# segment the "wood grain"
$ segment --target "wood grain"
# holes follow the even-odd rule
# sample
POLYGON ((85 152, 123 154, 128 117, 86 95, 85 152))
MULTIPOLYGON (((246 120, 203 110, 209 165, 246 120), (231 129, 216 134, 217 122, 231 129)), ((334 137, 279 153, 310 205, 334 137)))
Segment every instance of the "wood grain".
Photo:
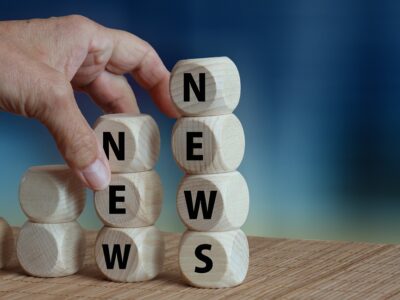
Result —
POLYGON ((95 192, 95 207, 99 217, 105 225, 112 227, 141 227, 153 225, 159 217, 162 208, 163 192, 160 178, 155 170, 145 172, 112 174, 110 186, 123 186, 125 190, 116 192, 115 195, 121 197, 115 206, 119 209, 125 210, 125 213, 110 213, 110 187, 102 191, 95 192))
POLYGON ((160 135, 158 127, 153 118, 148 115, 143 114, 139 115, 123 114, 110 114, 101 116, 96 122, 94 126, 94 130, 101 145, 103 145, 103 136, 104 132, 110 132, 116 144, 119 145, 119 131, 125 134, 125 142, 123 146, 125 151, 125 158, 120 160, 116 156, 111 146, 109 152, 109 162, 112 173, 131 173, 151 170, 154 166, 158 158, 160 149, 160 135))
POLYGON ((50 165, 48 166, 38 166, 29 168, 23 176, 21 180, 19 192, 19 198, 22 210, 31 221, 41 223, 62 223, 74 221, 79 217, 84 208, 86 199, 86 195, 84 186, 75 174, 66 165, 50 165))
POLYGON ((238 229, 243 225, 247 218, 249 210, 249 192, 247 184, 242 175, 238 171, 217 174, 187 175, 182 179, 178 189, 177 198, 177 212, 185 226, 191 230, 198 231, 226 231, 238 229), (192 218, 190 214, 198 207, 196 218, 192 218), (199 204, 205 199, 206 206, 199 204), (191 196, 187 199, 189 193, 191 196), (191 203, 189 207, 187 203, 191 203))
POLYGON ((357 300, 374 299, 400 299, 400 245, 373 244, 353 242, 327 241, 312 241, 254 237, 249 237, 250 259, 249 271, 244 283, 236 287, 225 289, 200 289, 188 286, 180 275, 178 264, 178 247, 180 238, 179 234, 165 233, 166 256, 163 270, 154 280, 135 283, 119 283, 106 281, 94 262, 94 242, 98 232, 87 232, 88 246, 84 267, 75 275, 59 278, 38 278, 27 276, 14 259, 7 269, 0 270, 0 298, 9 299, 23 299, 28 298, 32 300, 53 299, 108 299, 112 298, 125 299, 187 299, 191 300, 202 299, 286 299, 353 299, 357 300))
POLYGON ((23 269, 30 275, 41 277, 62 277, 76 273, 82 266, 86 248, 84 234, 82 229, 76 221, 67 223, 55 224, 45 224, 33 223, 28 221, 22 227, 17 240, 17 257, 23 269))
POLYGON ((232 113, 239 102, 241 86, 239 73, 235 64, 227 57, 214 57, 210 58, 189 59, 178 61, 171 72, 170 87, 170 93, 174 103, 183 116, 206 116, 226 114, 232 113), (205 102, 198 101, 191 87, 189 89, 189 101, 184 101, 184 73, 190 74, 193 78, 198 89, 200 87, 199 82, 199 74, 203 73, 205 77, 205 102))
POLYGON ((244 132, 241 123, 235 115, 231 114, 226 115, 205 117, 188 117, 179 119, 174 126, 172 134, 172 148, 175 159, 180 168, 189 174, 221 173, 236 170, 242 161, 245 149, 245 141, 244 132), (201 155, 201 159, 195 161, 188 156, 188 144, 193 142, 199 145, 190 152, 196 156, 201 155), (189 140, 187 133, 194 132, 199 133, 203 136, 189 140))

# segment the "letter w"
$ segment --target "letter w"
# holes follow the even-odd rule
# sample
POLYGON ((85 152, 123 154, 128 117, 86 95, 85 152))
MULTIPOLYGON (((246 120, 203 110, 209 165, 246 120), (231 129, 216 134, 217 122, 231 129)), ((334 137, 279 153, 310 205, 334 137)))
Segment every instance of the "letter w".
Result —
POLYGON ((192 195, 191 191, 184 191, 185 198, 188 210, 188 212, 190 219, 197 219, 200 208, 200 204, 203 214, 203 218, 206 219, 211 219, 214 207, 217 191, 210 191, 210 195, 209 200, 207 205, 205 193, 204 191, 198 191, 196 197, 195 203, 193 206, 193 202, 192 195))
POLYGON ((114 269, 115 262, 116 258, 118 261, 118 265, 119 269, 126 269, 127 264, 131 247, 131 245, 129 244, 125 245, 124 253, 122 256, 121 249, 121 248, 119 244, 113 245, 113 249, 110 257, 109 245, 105 244, 102 244, 102 247, 104 255, 106 265, 107 269, 114 269))

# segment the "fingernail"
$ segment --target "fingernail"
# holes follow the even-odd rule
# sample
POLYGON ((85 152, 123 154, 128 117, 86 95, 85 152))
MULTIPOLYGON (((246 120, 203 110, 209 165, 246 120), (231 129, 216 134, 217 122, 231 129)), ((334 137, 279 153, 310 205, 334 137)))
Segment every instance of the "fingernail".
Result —
POLYGON ((91 187, 96 190, 102 190, 106 188, 109 184, 110 180, 110 175, 107 168, 106 167, 103 162, 99 159, 98 159, 90 165, 85 169, 82 172, 83 177, 85 178, 87 182, 90 186, 91 187))

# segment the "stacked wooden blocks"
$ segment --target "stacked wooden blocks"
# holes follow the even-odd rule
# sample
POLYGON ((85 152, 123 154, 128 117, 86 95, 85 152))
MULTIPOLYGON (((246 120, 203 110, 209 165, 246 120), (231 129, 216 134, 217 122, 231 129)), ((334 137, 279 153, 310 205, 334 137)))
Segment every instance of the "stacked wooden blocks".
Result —
POLYGON ((135 116, 126 114, 114 114, 100 117, 95 126, 95 132, 107 155, 112 173, 110 185, 104 190, 95 193, 95 207, 99 217, 105 225, 99 233, 96 241, 95 250, 96 262, 101 272, 110 280, 124 282, 132 282, 148 280, 153 278, 161 271, 164 257, 164 241, 161 233, 154 225, 160 214, 163 195, 160 178, 153 168, 159 156, 160 144, 160 136, 158 128, 154 120, 148 115, 135 116))
POLYGON ((83 263, 85 252, 85 240, 82 228, 76 221, 85 206, 85 192, 84 187, 79 180, 68 167, 60 165, 32 167, 25 173, 20 184, 20 203, 23 211, 29 219, 21 229, 17 241, 17 257, 22 267, 28 274, 41 277, 59 277, 74 274, 80 269, 83 263))
POLYGON ((244 155, 245 141, 243 129, 239 120, 232 113, 238 104, 240 96, 240 78, 236 66, 228 57, 194 59, 179 61, 172 70, 170 85, 171 97, 183 116, 175 125, 172 134, 172 148, 176 162, 186 174, 180 184, 177 195, 177 208, 179 216, 188 229, 183 235, 180 245, 179 262, 182 275, 191 284, 198 287, 218 288, 238 285, 246 278, 249 261, 249 251, 247 238, 240 228, 247 218, 249 207, 249 192, 245 179, 236 169, 240 164, 244 155))

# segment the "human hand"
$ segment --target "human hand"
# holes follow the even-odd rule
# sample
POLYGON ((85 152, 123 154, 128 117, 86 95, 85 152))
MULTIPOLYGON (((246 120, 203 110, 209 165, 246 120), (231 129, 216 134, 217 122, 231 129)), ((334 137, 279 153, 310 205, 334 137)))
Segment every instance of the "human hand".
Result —
POLYGON ((55 139, 58 148, 67 163, 88 187, 97 190, 104 189, 110 182, 110 171, 107 159, 92 130, 81 113, 75 101, 73 91, 77 90, 87 92, 94 101, 107 113, 139 113, 134 93, 123 74, 129 72, 138 83, 149 92, 159 109, 170 117, 180 116, 169 96, 169 73, 152 47, 146 42, 127 32, 106 28, 84 17, 74 15, 65 17, 19 21, 10 21, 0 22, 0 109, 9 112, 37 119, 46 126, 55 139))

